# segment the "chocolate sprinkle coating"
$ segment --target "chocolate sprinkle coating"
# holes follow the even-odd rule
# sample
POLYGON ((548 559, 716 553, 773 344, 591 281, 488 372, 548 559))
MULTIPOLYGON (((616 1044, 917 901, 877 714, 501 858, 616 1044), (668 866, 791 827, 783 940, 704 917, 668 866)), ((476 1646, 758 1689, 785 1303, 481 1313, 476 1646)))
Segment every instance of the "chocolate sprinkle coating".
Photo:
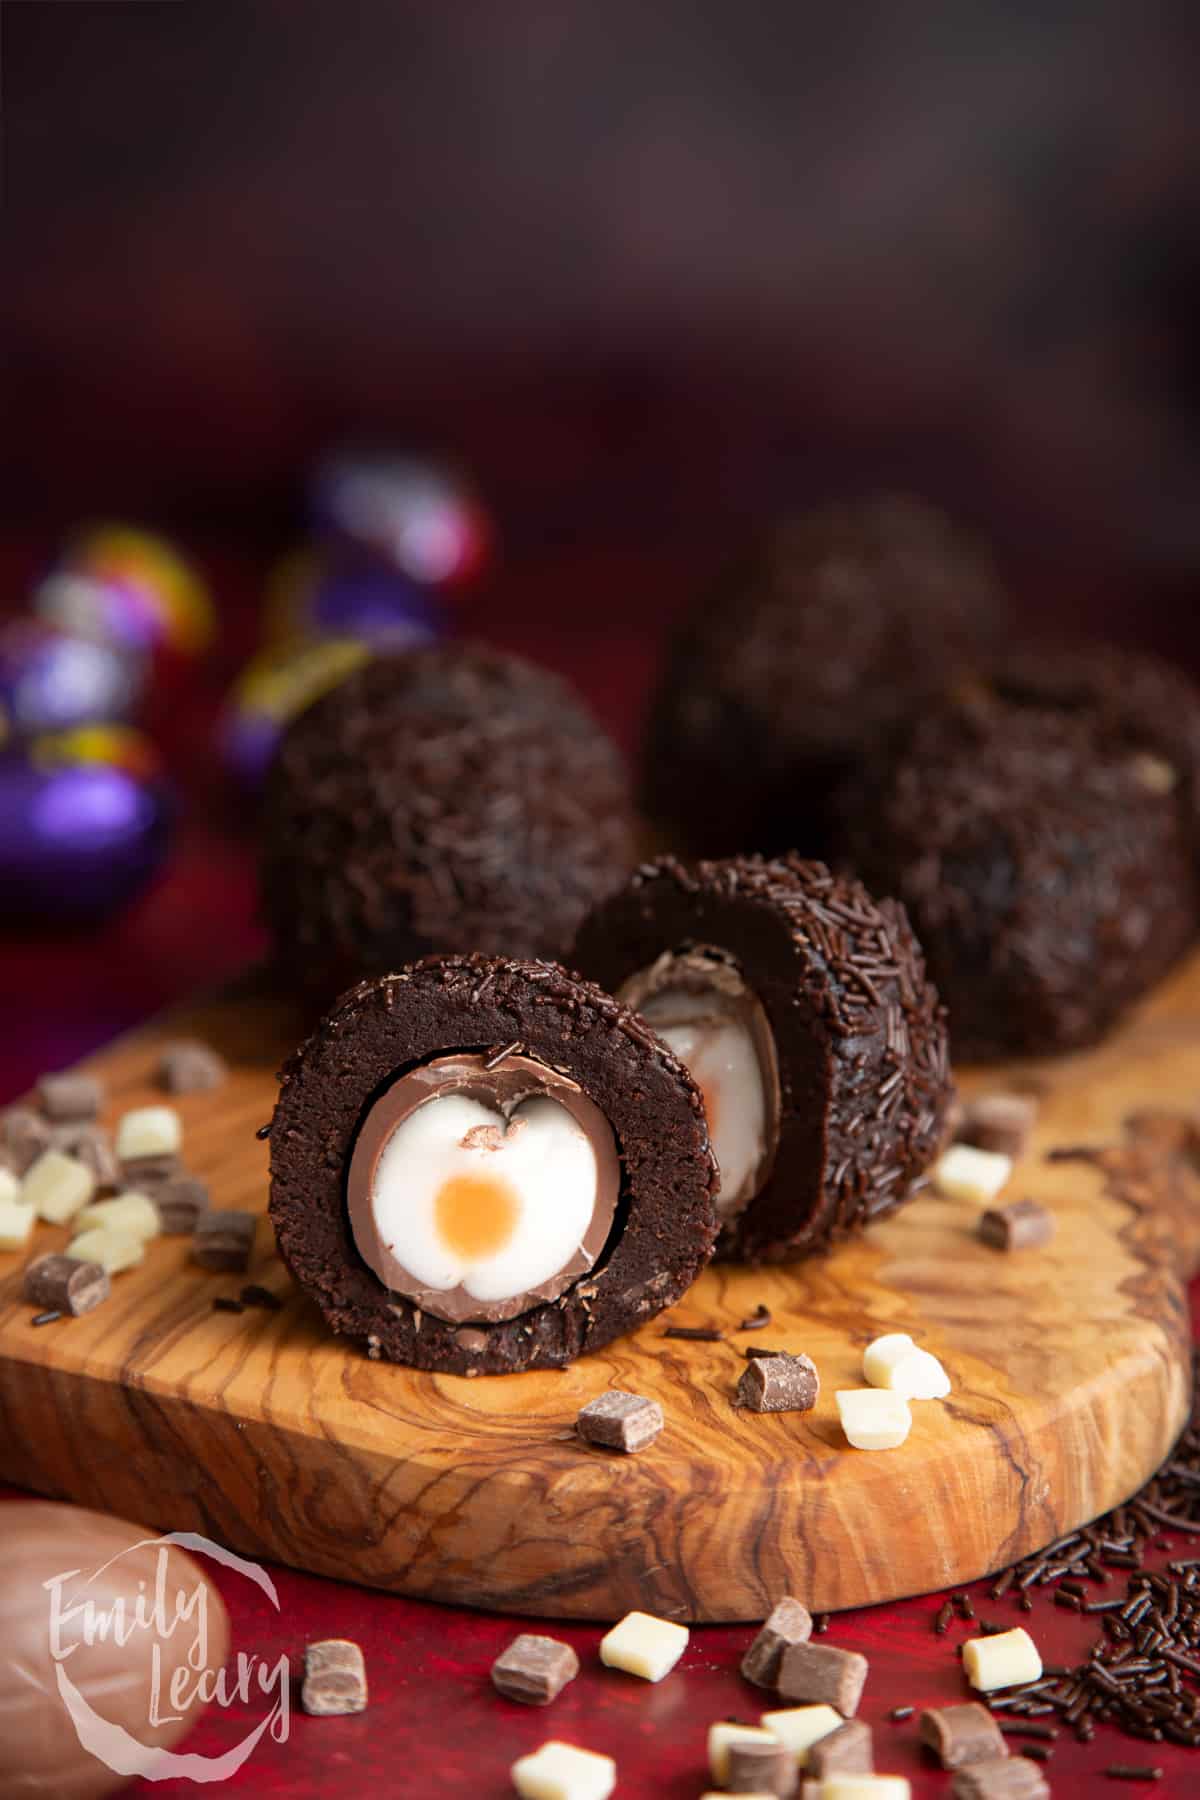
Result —
POLYGON ((666 951, 701 943, 731 955, 765 1011, 776 1045, 781 1091, 780 1131, 772 1171, 760 1192, 723 1227, 719 1253, 755 1261, 780 1261, 816 1250, 899 1205, 938 1151, 952 1094, 944 1010, 925 976, 923 957, 902 909, 891 901, 876 902, 858 882, 835 877, 825 865, 790 857, 769 861, 754 857, 686 867, 670 856, 642 866, 621 891, 591 913, 577 941, 573 958, 588 974, 614 990, 666 951))
POLYGON ((527 662, 478 645, 429 646, 369 661, 303 713, 286 732, 267 782, 262 866, 263 906, 282 960, 292 976, 328 1001, 345 985, 436 950, 534 955, 561 954, 589 905, 619 882, 634 861, 633 822, 626 774, 618 751, 564 682, 527 662))
POLYGON ((1052 710, 971 695, 929 711, 890 743, 843 795, 846 857, 865 880, 902 900, 922 941, 932 976, 949 1008, 955 1056, 972 1060, 1069 1050, 1095 1042, 1175 961, 1193 938, 1200 910, 1196 873, 1176 793, 1149 790, 1129 739, 1091 713, 1052 710))
POLYGON ((997 577, 981 548, 934 507, 895 496, 831 507, 781 524, 763 538, 683 622, 673 641, 650 711, 643 758, 643 785, 647 810, 675 826, 691 849, 708 855, 797 849, 808 855, 827 855, 833 839, 827 798, 879 733, 975 666, 999 637, 1005 610, 997 577))
POLYGON ((560 1366, 653 1317, 681 1297, 710 1258, 716 1235, 716 1172, 699 1092, 683 1066, 642 1020, 599 988, 553 964, 474 955, 435 957, 350 990, 285 1066, 271 1129, 271 1214, 283 1259, 335 1331, 367 1343, 369 1353, 416 1367, 465 1374, 560 1366), (385 1288, 358 1254, 349 1230, 344 1175, 360 1120, 380 1090, 413 1066, 450 1051, 498 1047, 516 1040, 532 1055, 575 1081, 609 1119, 621 1154, 622 1182, 615 1229, 597 1264, 554 1301, 538 1304, 510 1321, 458 1330, 385 1288))

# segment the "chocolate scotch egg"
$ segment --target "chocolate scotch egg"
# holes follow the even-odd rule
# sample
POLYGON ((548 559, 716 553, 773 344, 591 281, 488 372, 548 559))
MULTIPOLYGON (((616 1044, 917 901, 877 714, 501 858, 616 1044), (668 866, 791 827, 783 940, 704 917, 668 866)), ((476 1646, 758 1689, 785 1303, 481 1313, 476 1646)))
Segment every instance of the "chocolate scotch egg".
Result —
POLYGON ((949 1012, 955 1057, 966 1060, 1055 1053, 1091 1045, 1171 966, 1193 939, 1200 911, 1193 840, 1182 797, 1190 786, 1157 739, 1139 738, 1128 717, 1116 722, 1101 709, 1042 706, 984 689, 925 713, 875 757, 843 794, 846 857, 866 880, 899 896, 913 921, 949 1012))
POLYGON ((472 955, 433 957, 348 992, 285 1067, 271 1129, 271 1214, 282 1256, 335 1331, 364 1342, 370 1354, 424 1369, 471 1374, 560 1366, 644 1322, 679 1298, 711 1256, 716 1236, 715 1167, 699 1089, 680 1061, 637 1015, 595 986, 551 964, 472 955))
POLYGON ((354 670, 295 719, 284 735, 266 783, 261 870, 263 901, 280 959, 290 978, 328 1001, 350 983, 434 951, 470 950, 552 956, 565 950, 587 908, 621 881, 634 861, 632 814, 626 774, 618 751, 564 682, 527 662, 477 645, 441 645, 376 657, 354 670))
POLYGON ((720 1253, 756 1261, 780 1261, 813 1251, 900 1204, 940 1148, 951 1092, 944 1010, 925 976, 922 954, 900 906, 874 900, 858 882, 838 879, 822 864, 790 857, 771 861, 751 857, 686 867, 671 857, 648 863, 586 919, 573 953, 577 965, 634 1008, 684 1062, 702 1089, 719 1174, 720 1253))
POLYGON ((937 510, 912 500, 892 497, 838 506, 783 522, 761 538, 684 619, 674 638, 651 706, 644 746, 643 785, 646 808, 701 855, 724 855, 750 849, 826 856, 833 839, 830 795, 882 730, 973 668, 1003 630, 1004 608, 997 576, 980 546, 937 510))

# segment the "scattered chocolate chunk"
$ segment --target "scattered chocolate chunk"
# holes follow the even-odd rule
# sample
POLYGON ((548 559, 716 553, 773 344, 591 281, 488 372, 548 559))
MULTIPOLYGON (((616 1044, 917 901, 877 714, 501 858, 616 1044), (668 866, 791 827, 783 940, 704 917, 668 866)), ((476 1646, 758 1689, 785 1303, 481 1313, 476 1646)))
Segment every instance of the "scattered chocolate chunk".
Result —
POLYGON ((873 1751, 873 1735, 870 1727, 863 1721, 851 1720, 819 1740, 808 1750, 805 1767, 807 1775, 819 1780, 838 1774, 870 1773, 874 1770, 873 1751))
POLYGON ((702 1342, 723 1342, 723 1333, 716 1328, 704 1327, 668 1326, 663 1333, 663 1337, 702 1342))
POLYGON ((1044 1777, 1034 1763, 1023 1757, 1010 1758, 1006 1757, 972 1764, 961 1769, 955 1774, 951 1787, 952 1800, 1048 1800, 1050 1789, 1044 1777))
POLYGON ((171 1095, 211 1091, 224 1083, 228 1074, 227 1065, 218 1052, 202 1042, 194 1040, 182 1040, 164 1047, 157 1072, 160 1085, 171 1095))
POLYGON ((803 1704, 828 1703, 847 1719, 856 1713, 869 1668, 867 1659, 859 1653, 810 1643, 792 1643, 785 1648, 781 1658, 777 1680, 778 1691, 786 1699, 803 1704))
POLYGON ((207 1184, 196 1177, 183 1174, 175 1174, 165 1180, 150 1186, 147 1191, 158 1209, 163 1233, 169 1235, 194 1235, 200 1217, 209 1210, 210 1192, 207 1184))
POLYGON ((135 1191, 156 1194, 159 1188, 180 1174, 182 1166, 178 1153, 169 1152, 160 1154, 119 1158, 119 1172, 122 1185, 135 1191))
POLYGON ((306 1713, 317 1716, 333 1716, 362 1712, 367 1706, 367 1686, 363 1656, 360 1647, 352 1641, 335 1639, 309 1644, 305 1650, 305 1666, 301 1694, 301 1704, 306 1713))
POLYGON ((798 1764, 794 1753, 781 1742, 771 1742, 748 1739, 730 1741, 727 1751, 727 1777, 725 1785, 728 1792, 757 1795, 791 1796, 795 1792, 798 1780, 798 1764))
POLYGON ((963 1119, 956 1134, 958 1141, 1017 1160, 1025 1152, 1038 1116, 1038 1102, 1033 1096, 1008 1092, 996 1092, 973 1099, 966 1106, 963 1119))
POLYGON ((785 1649, 792 1645, 806 1643, 812 1635, 813 1621, 808 1609, 794 1597, 784 1595, 776 1604, 743 1657, 740 1671, 748 1681, 765 1688, 776 1688, 781 1660, 785 1649))
POLYGON ((93 1121, 76 1121, 51 1128, 50 1141, 52 1146, 71 1156, 91 1170, 97 1190, 116 1188, 119 1183, 119 1170, 111 1135, 102 1127, 93 1121))
POLYGON ((998 1208, 991 1208, 981 1214, 978 1229, 980 1238, 988 1245, 1006 1251, 1042 1247, 1052 1241, 1055 1233, 1054 1215, 1034 1199, 1023 1199, 998 1208))
POLYGON ((241 1289, 240 1300, 246 1306, 260 1308, 264 1310, 277 1311, 282 1309, 283 1301, 273 1291, 258 1284, 248 1284, 241 1289))
POLYGON ((759 1304, 756 1308, 754 1313, 743 1319, 738 1327, 739 1331, 754 1331, 765 1328, 772 1323, 772 1315, 769 1309, 763 1304, 759 1304))
POLYGON ((40 1327, 60 1319, 63 1315, 58 1309, 49 1309, 36 1314, 31 1320, 31 1326, 40 1327))
POLYGON ((506 1697, 526 1704, 539 1706, 549 1704, 579 1672, 579 1661, 575 1652, 569 1645, 549 1637, 532 1634, 520 1634, 494 1662, 491 1669, 491 1679, 497 1690, 506 1697))
POLYGON ((245 1309, 241 1300, 230 1296, 218 1296, 213 1298, 212 1307, 214 1311, 238 1314, 243 1313, 245 1309))
POLYGON ((760 1413, 790 1410, 808 1412, 815 1406, 819 1393, 819 1378, 815 1365, 806 1354, 783 1354, 752 1359, 740 1378, 736 1394, 736 1404, 760 1413))
POLYGON ((77 1317, 89 1312, 109 1297, 111 1286, 109 1273, 97 1263, 76 1260, 61 1254, 53 1253, 37 1258, 25 1271, 22 1294, 26 1301, 36 1306, 77 1317))
POLYGON ((971 1702, 923 1711, 919 1721, 919 1739, 938 1756, 943 1768, 953 1770, 975 1763, 995 1760, 1008 1755, 1007 1745, 996 1721, 989 1710, 980 1703, 971 1702))
POLYGON ((214 1271, 239 1272, 246 1269, 253 1246, 257 1221, 255 1215, 248 1212, 222 1209, 203 1212, 197 1219, 192 1248, 192 1259, 201 1266, 214 1271))
POLYGON ((104 1102, 104 1087, 96 1077, 80 1072, 42 1075, 37 1084, 38 1101, 45 1118, 58 1122, 95 1119, 104 1102))
POLYGON ((15 1175, 22 1177, 51 1143, 51 1131, 47 1121, 29 1107, 11 1107, 0 1116, 0 1147, 5 1153, 15 1175))
POLYGON ((1104 1772, 1107 1778, 1120 1780, 1144 1782, 1156 1782, 1162 1779, 1163 1771, 1160 1766, 1114 1764, 1108 1766, 1104 1772))
POLYGON ((577 1419, 577 1432, 589 1443, 629 1453, 636 1453, 654 1440, 664 1428, 664 1416, 659 1403, 640 1396, 618 1391, 612 1391, 599 1396, 581 1409, 577 1419))

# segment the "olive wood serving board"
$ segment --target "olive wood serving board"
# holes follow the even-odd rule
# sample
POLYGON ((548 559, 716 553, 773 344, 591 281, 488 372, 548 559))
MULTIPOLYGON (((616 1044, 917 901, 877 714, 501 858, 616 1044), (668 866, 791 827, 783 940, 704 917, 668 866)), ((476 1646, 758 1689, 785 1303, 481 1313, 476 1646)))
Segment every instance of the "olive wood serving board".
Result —
MULTIPOLYGON (((1188 1411, 1190 1350, 1183 1281, 1200 1260, 1200 1181, 1190 1153, 1141 1138, 1124 1198, 1094 1160, 1045 1160, 1050 1149, 1120 1143, 1135 1108, 1189 1108, 1200 1093, 1200 959, 1192 960, 1100 1050, 1053 1063, 966 1073, 964 1088, 1034 1082, 1044 1097, 1038 1133, 1009 1193, 1038 1196, 1057 1212, 1058 1235, 1049 1250, 1005 1255, 976 1240, 974 1208, 927 1193, 830 1256, 771 1271, 713 1267, 674 1310, 568 1370, 475 1379, 434 1376, 376 1362, 328 1333, 278 1259, 264 1218, 248 1275, 212 1275, 189 1263, 187 1239, 160 1238, 94 1314, 35 1328, 19 1293, 23 1254, 0 1254, 0 1477, 157 1527, 197 1530, 246 1554, 413 1595, 543 1616, 610 1619, 634 1607, 687 1620, 759 1620, 783 1590, 827 1611, 943 1588, 1003 1566, 1128 1497, 1163 1460, 1188 1411), (861 1348, 879 1332, 905 1330, 942 1357, 954 1384, 948 1402, 914 1403, 913 1433, 902 1449, 871 1454, 846 1447, 837 1420, 834 1390, 860 1384, 861 1348), (812 1415, 754 1415, 730 1404, 747 1345, 808 1351, 822 1374, 822 1396, 812 1415), (581 1445, 571 1429, 580 1405, 611 1386, 658 1398, 667 1428, 640 1456, 622 1457, 581 1445), (215 1295, 236 1295, 246 1280, 265 1284, 284 1301, 281 1311, 214 1312, 215 1295), (721 1327, 722 1343, 667 1338, 669 1324, 721 1327), (740 1332, 739 1323, 765 1303, 773 1317, 768 1330, 740 1332)), ((286 1006, 251 977, 235 991, 119 1040, 88 1063, 110 1086, 108 1118, 151 1099, 157 1047, 184 1032, 206 1038, 231 1059, 232 1077, 219 1091, 182 1098, 186 1162, 211 1182, 215 1205, 265 1210, 267 1149, 254 1135, 273 1108, 275 1067, 301 1032, 286 1006)), ((31 1255, 65 1244, 67 1231, 38 1225, 31 1255)))

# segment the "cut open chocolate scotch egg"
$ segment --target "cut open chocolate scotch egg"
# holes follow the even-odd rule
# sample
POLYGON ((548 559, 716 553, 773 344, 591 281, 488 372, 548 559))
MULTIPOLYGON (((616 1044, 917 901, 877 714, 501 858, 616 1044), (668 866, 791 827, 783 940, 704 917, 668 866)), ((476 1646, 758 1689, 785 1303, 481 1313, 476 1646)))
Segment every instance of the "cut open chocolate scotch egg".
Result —
POLYGON ((680 1297, 713 1254, 716 1171, 699 1090, 680 1060, 629 1008, 553 964, 474 955, 435 957, 357 987, 342 998, 285 1068, 271 1130, 271 1214, 283 1258, 335 1330, 365 1342, 369 1353, 422 1368, 469 1374, 561 1365, 642 1323, 680 1297))
POLYGON ((857 881, 839 879, 823 864, 793 857, 702 862, 688 868, 669 856, 642 866, 623 889, 592 911, 573 950, 575 964, 634 1008, 687 1065, 702 1089, 719 1172, 720 1253, 753 1261, 781 1261, 813 1251, 900 1204, 939 1150, 953 1089, 948 1066, 946 1019, 901 906, 875 901, 857 881))

